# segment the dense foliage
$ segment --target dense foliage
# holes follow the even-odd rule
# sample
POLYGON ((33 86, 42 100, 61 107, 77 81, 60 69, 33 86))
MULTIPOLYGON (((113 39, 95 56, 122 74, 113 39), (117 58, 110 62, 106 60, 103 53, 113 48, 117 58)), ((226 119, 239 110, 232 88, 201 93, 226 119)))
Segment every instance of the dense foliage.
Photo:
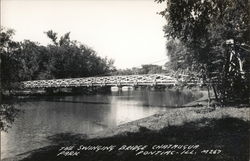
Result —
POLYGON ((167 72, 162 68, 162 66, 151 64, 146 64, 139 67, 134 67, 130 69, 120 69, 113 72, 112 71, 112 75, 129 75, 146 74, 156 74, 163 73, 167 72))
POLYGON ((167 23, 164 28, 165 36, 170 40, 167 44, 168 53, 169 53, 171 61, 167 66, 177 69, 186 69, 200 74, 200 76, 209 87, 212 86, 218 101, 222 103, 230 103, 237 102, 244 103, 249 103, 249 95, 250 87, 249 74, 250 70, 249 63, 250 59, 249 20, 249 5, 247 0, 229 0, 225 1, 219 0, 182 0, 178 1, 174 0, 155 0, 160 3, 165 2, 167 3, 167 8, 163 11, 159 13, 167 19, 167 23))
POLYGON ((76 41, 72 41, 69 37, 70 33, 67 33, 59 38, 58 40, 56 32, 50 31, 44 33, 52 40, 52 44, 45 46, 39 44, 39 43, 28 40, 25 40, 21 42, 16 42, 11 39, 14 33, 13 30, 1 28, 1 35, 0 39, 1 43, 1 77, 2 87, 5 89, 11 88, 15 86, 15 82, 21 81, 41 79, 47 79, 68 78, 81 77, 94 76, 109 73, 114 69, 113 65, 114 61, 106 58, 102 58, 98 56, 96 52, 90 48, 76 41))
POLYGON ((0 104, 0 131, 7 131, 10 126, 11 128, 11 125, 14 121, 16 117, 20 111, 19 109, 15 108, 13 104, 0 104))

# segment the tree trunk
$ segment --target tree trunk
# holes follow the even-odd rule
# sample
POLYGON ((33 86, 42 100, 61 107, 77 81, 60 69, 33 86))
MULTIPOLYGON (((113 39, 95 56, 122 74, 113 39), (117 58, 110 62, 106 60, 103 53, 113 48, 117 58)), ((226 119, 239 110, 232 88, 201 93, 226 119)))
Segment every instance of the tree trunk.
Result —
POLYGON ((214 85, 212 85, 212 86, 214 93, 216 101, 219 102, 217 93, 216 89, 214 85))
POLYGON ((207 85, 208 97, 208 107, 210 107, 211 96, 210 95, 210 88, 209 90, 210 86, 211 85, 207 85))

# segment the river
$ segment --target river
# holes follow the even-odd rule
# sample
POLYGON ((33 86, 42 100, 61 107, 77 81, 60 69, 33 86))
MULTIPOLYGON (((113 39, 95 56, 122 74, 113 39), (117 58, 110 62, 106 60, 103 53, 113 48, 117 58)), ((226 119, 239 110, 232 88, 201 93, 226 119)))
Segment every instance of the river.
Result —
POLYGON ((63 133, 84 134, 94 133, 107 128, 112 127, 152 115, 161 112, 165 112, 170 108, 174 108, 166 106, 175 106, 182 105, 197 99, 199 94, 195 94, 190 91, 169 90, 159 91, 144 89, 139 90, 123 91, 114 92, 107 94, 68 96, 39 97, 22 103, 16 106, 22 110, 6 134, 6 132, 1 132, 1 158, 7 158, 49 145, 51 144, 48 138, 54 135, 63 133))

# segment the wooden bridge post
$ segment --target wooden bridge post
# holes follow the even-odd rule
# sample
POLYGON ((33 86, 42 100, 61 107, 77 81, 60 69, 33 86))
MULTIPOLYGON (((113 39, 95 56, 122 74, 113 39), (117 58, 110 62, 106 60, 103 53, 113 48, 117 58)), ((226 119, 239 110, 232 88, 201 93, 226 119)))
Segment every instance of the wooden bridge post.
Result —
POLYGON ((54 89, 50 87, 51 88, 46 88, 44 89, 46 94, 51 95, 55 94, 54 93, 54 89))
POLYGON ((136 81, 134 81, 133 85, 134 89, 137 89, 138 87, 138 82, 136 81))

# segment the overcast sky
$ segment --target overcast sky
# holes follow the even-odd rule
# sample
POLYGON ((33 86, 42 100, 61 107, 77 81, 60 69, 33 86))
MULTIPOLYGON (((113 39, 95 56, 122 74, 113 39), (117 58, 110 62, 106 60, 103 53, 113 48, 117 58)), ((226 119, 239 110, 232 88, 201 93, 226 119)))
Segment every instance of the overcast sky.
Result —
POLYGON ((16 33, 14 37, 15 40, 20 41, 27 39, 38 42, 45 45, 51 42, 50 41, 43 32, 51 29, 61 35, 67 32, 71 32, 71 39, 79 41, 93 48, 101 56, 106 56, 115 60, 115 66, 119 68, 125 68, 138 67, 141 65, 156 62, 155 64, 161 65, 165 63, 164 59, 167 60, 165 45, 166 40, 163 36, 164 34, 162 30, 165 23, 165 19, 156 13, 164 9, 165 5, 155 3, 154 0, 49 0, 1 0, 1 25, 5 27, 15 29, 16 33))

